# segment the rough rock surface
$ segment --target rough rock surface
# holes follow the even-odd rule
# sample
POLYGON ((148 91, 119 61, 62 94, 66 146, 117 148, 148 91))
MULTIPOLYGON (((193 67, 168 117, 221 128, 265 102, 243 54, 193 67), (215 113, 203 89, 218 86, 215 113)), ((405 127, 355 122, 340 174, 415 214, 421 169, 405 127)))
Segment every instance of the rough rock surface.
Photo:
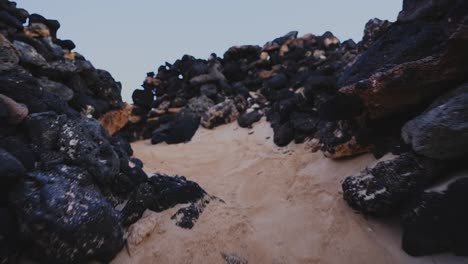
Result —
POLYGON ((422 193, 416 200, 412 202, 402 214, 403 228, 402 248, 409 254, 413 256, 418 256, 442 253, 448 251, 460 256, 468 256, 468 229, 465 224, 468 219, 468 213, 465 202, 468 197, 468 178, 461 178, 450 184, 446 190, 440 191, 430 191, 422 193))
POLYGON ((363 213, 374 215, 389 215, 396 212, 404 201, 406 201, 417 192, 422 190, 435 181, 443 177, 443 173, 446 173, 447 164, 443 162, 415 155, 410 152, 397 157, 393 159, 379 162, 375 167, 366 169, 357 175, 351 176, 346 178, 342 185, 344 198, 351 207, 363 213))
POLYGON ((119 214, 104 198, 97 187, 93 183, 91 176, 83 169, 75 167, 58 166, 50 171, 37 171, 28 173, 26 178, 14 193, 12 199, 15 205, 19 223, 23 229, 22 233, 27 234, 33 245, 32 254, 43 261, 55 263, 81 263, 88 260, 98 260, 106 262, 111 260, 116 252, 123 246, 123 229, 119 221, 119 214))
MULTIPOLYGON (((76 47, 71 40, 61 40, 56 36, 61 23, 16 7, 16 3, 5 0, 0 0, 0 214, 0 263, 18 263, 22 260, 46 263, 83 263, 91 261, 109 262, 124 246, 124 227, 126 222, 121 212, 114 208, 137 193, 139 185, 150 184, 155 191, 147 197, 159 205, 156 210, 162 210, 185 201, 191 189, 178 186, 183 181, 178 177, 173 180, 174 184, 158 184, 156 179, 149 179, 140 160, 131 157, 133 152, 127 140, 118 131, 129 122, 138 123, 138 110, 121 102, 121 86, 107 71, 97 69, 81 55, 72 51, 76 47), (95 118, 102 117, 100 124, 95 118)), ((187 185, 195 185, 198 197, 205 193, 197 184, 183 183, 187 185)), ((135 207, 141 206, 145 201, 134 200, 135 207)), ((172 177, 166 176, 167 182, 171 182, 172 177)), ((143 206, 154 208, 155 204, 143 206)))
POLYGON ((468 84, 461 87, 437 100, 421 115, 410 121, 402 128, 402 137, 417 153, 435 159, 454 159, 463 157, 468 154, 468 84))

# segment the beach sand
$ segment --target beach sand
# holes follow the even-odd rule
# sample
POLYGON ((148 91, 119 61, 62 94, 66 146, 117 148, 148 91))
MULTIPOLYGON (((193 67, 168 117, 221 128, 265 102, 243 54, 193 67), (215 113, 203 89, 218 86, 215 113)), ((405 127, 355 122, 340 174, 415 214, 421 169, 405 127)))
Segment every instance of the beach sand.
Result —
POLYGON ((158 213, 149 212, 130 229, 128 247, 115 258, 114 263, 271 263, 275 264, 298 263, 460 263, 465 260, 447 256, 413 258, 405 254, 400 248, 400 233, 396 224, 366 218, 350 209, 342 199, 341 182, 347 176, 355 173, 376 162, 372 155, 364 155, 351 159, 335 161, 326 158, 320 153, 310 153, 305 144, 297 145, 293 143, 283 149, 275 146, 272 139, 272 130, 267 122, 263 120, 250 129, 241 129, 236 123, 222 126, 213 130, 199 129, 192 140, 186 144, 169 145, 165 144, 151 145, 149 141, 136 142, 132 145, 136 156, 142 160, 148 173, 156 172, 183 175, 199 184, 210 194, 221 199, 225 202, 213 201, 207 205, 193 229, 183 229, 175 225, 175 221, 170 219, 180 206, 158 213))

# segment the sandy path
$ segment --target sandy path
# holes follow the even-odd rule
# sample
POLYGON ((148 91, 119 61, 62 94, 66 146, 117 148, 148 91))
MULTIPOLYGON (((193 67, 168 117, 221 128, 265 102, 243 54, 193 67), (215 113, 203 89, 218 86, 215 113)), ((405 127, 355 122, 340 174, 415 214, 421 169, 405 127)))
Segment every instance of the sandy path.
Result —
POLYGON ((285 148, 277 148, 271 140, 272 131, 268 123, 262 121, 251 130, 241 129, 235 124, 226 125, 213 130, 199 129, 192 141, 186 144, 170 145, 163 144, 152 146, 147 140, 133 144, 136 156, 144 161, 148 173, 157 171, 173 174, 184 175, 198 183, 209 193, 223 199, 225 203, 213 202, 208 205, 193 229, 189 230, 178 228, 170 218, 178 208, 171 209, 159 214, 149 213, 147 218, 139 221, 136 226, 141 225, 143 229, 150 223, 152 233, 139 244, 119 253, 113 263, 225 263, 222 254, 232 255, 252 263, 434 263, 447 263, 448 257, 417 259, 411 258, 399 249, 399 234, 391 226, 365 219, 348 208, 341 197, 340 183, 343 178, 362 169, 376 160, 368 155, 345 161, 333 161, 325 158, 319 153, 311 154, 301 145, 292 144, 285 148))

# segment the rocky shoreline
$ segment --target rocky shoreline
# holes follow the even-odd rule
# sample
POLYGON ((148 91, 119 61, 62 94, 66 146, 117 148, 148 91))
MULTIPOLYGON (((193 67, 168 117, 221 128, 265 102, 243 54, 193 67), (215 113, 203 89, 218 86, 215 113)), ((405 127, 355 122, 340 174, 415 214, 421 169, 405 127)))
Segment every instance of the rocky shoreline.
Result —
POLYGON ((160 66, 156 73, 149 72, 141 87, 133 92, 133 105, 122 102, 120 84, 105 70, 96 69, 84 56, 74 51, 74 42, 57 38, 60 23, 17 7, 15 2, 0 0, 0 210, 0 263, 14 263, 24 258, 49 263, 80 263, 93 260, 108 262, 124 247, 125 228, 139 219, 148 208, 156 213, 183 203, 187 205, 172 216, 179 227, 191 228, 206 204, 214 199, 196 183, 181 176, 172 177, 159 173, 148 176, 143 169, 143 163, 134 157, 129 142, 150 138, 153 145, 163 142, 174 144, 190 141, 200 126, 209 129, 237 121, 240 127, 248 128, 265 116, 272 126, 274 143, 278 146, 306 143, 329 158, 340 159, 371 152, 378 158, 390 152, 396 156, 347 178, 342 184, 344 200, 354 209, 364 214, 379 217, 400 216, 403 229, 402 247, 408 254, 418 256, 447 252, 468 256, 468 230, 464 225, 468 214, 463 202, 468 199, 466 178, 453 181, 443 191, 425 191, 452 173, 464 169, 468 151, 468 76, 468 3, 462 0, 406 0, 396 22, 373 19, 366 24, 363 39, 357 44, 351 40, 342 42, 329 31, 321 35, 306 34, 300 38, 295 30, 262 46, 251 45, 231 47, 221 58, 213 53, 207 61, 184 55, 180 60, 160 66))

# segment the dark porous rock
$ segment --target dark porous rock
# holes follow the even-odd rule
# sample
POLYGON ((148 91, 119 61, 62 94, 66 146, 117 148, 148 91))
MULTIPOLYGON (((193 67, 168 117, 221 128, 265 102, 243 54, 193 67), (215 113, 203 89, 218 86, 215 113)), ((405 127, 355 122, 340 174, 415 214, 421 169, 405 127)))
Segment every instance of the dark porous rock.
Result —
POLYGON ((22 103, 26 105, 30 113, 44 112, 48 110, 52 110, 63 113, 71 113, 72 109, 70 109, 67 104, 54 95, 44 91, 40 87, 38 80, 31 76, 26 74, 11 74, 9 75, 4 75, 0 76, 0 93, 4 94, 19 103, 22 103))
POLYGON ((26 171, 21 162, 16 159, 15 157, 5 150, 1 148, 0 149, 0 182, 3 186, 4 185, 14 182, 18 180, 23 176, 26 171))
POLYGON ((214 103, 211 99, 206 96, 202 95, 202 96, 191 98, 188 102, 187 107, 189 111, 196 115, 200 116, 211 108, 214 104, 214 103))
POLYGON ((94 92, 96 96, 113 104, 117 102, 121 102, 122 100, 120 93, 121 93, 121 83, 115 81, 111 74, 104 70, 96 69, 97 78, 93 84, 89 86, 89 89, 94 92))
POLYGON ((466 84, 461 87, 437 100, 424 113, 408 122, 402 129, 402 136, 406 143, 411 144, 413 150, 419 154, 432 158, 439 159, 454 159, 463 157, 468 154, 468 85, 466 84))
POLYGON ((190 203, 189 205, 178 210, 171 218, 176 220, 176 225, 182 228, 189 229, 193 228, 200 215, 208 204, 209 204, 211 200, 215 199, 215 197, 211 197, 207 195, 207 198, 203 198, 195 202, 190 203))
POLYGON ((217 126, 230 123, 234 121, 239 117, 239 113, 233 100, 226 100, 226 101, 213 106, 204 113, 201 118, 201 123, 203 127, 211 129, 217 126))
POLYGON ((237 121, 238 121, 239 126, 243 128, 251 128, 253 123, 257 122, 262 118, 263 114, 259 111, 253 110, 255 111, 246 112, 240 115, 237 121))
POLYGON ((362 100, 367 117, 371 119, 379 119, 406 112, 424 106, 451 87, 466 81, 468 51, 464 48, 468 42, 465 17, 468 11, 468 1, 435 1, 423 0, 421 1, 407 1, 404 13, 411 14, 418 18, 427 17, 418 11, 421 7, 429 5, 431 10, 443 15, 434 19, 405 19, 408 23, 395 23, 357 59, 353 65, 343 72, 339 80, 340 92, 359 96, 362 100), (410 6, 415 7, 414 11, 410 6))
POLYGON ((118 212, 107 202, 98 189, 92 182, 92 177, 83 169, 75 167, 59 166, 50 171, 37 171, 29 173, 24 180, 11 195, 11 200, 16 211, 21 228, 21 236, 27 239, 33 245, 31 255, 36 259, 50 263, 81 263, 92 260, 108 262, 121 250, 124 244, 122 228, 118 212))
POLYGON ((76 48, 76 47, 75 43, 71 40, 63 40, 58 39, 54 41, 56 42, 55 43, 64 49, 71 51, 76 48))
POLYGON ((360 98, 355 96, 342 94, 337 94, 323 103, 318 110, 318 114, 321 120, 332 121, 344 120, 348 120, 360 115, 363 109, 363 106, 360 98))
POLYGON ((53 112, 45 112, 41 113, 37 113, 29 115, 25 123, 27 128, 30 141, 35 145, 42 151, 51 150, 56 150, 58 147, 59 134, 63 126, 67 120, 66 116, 62 115, 58 115, 53 112))
POLYGON ((287 146, 290 142, 294 140, 294 128, 291 122, 287 122, 281 125, 277 125, 273 127, 274 135, 274 142, 277 146, 282 147, 287 146))
POLYGON ((291 116, 291 122, 294 129, 294 133, 295 137, 294 139, 297 144, 304 142, 306 138, 313 138, 317 130, 319 119, 314 115, 310 113, 302 113, 294 112, 291 116))
POLYGON ((112 183, 120 168, 120 161, 118 156, 110 142, 110 138, 104 128, 95 119, 78 119, 76 120, 69 120, 61 127, 58 139, 59 149, 70 163, 79 166, 84 166, 93 176, 95 181, 103 186, 112 183))
POLYGON ((17 254, 19 253, 18 236, 18 228, 16 220, 12 211, 4 207, 0 207, 0 263, 16 263, 17 254))
POLYGON ((189 113, 183 113, 177 115, 173 121, 163 124, 159 127, 153 131, 152 135, 151 144, 157 144, 163 142, 170 144, 174 144, 188 142, 195 134, 200 124, 200 117, 189 113))
POLYGON ((140 184, 130 196, 126 206, 122 209, 123 220, 126 225, 130 225, 140 218, 146 209, 158 212, 171 208, 178 204, 195 203, 199 201, 208 194, 197 184, 195 182, 189 181, 184 176, 169 176, 157 174, 148 179, 147 182, 140 184))
POLYGON ((74 95, 73 90, 72 90, 65 85, 61 83, 56 82, 49 80, 46 78, 42 78, 38 80, 38 81, 41 88, 50 93, 57 95, 60 99, 64 101, 68 101, 72 99, 74 95))
POLYGON ((360 142, 365 135, 358 123, 352 120, 340 120, 335 122, 320 121, 318 125, 318 134, 321 144, 321 149, 326 157, 333 158, 340 158, 353 156, 370 151, 373 148, 367 144, 360 142))
POLYGON ((408 199, 417 192, 422 190, 432 183, 440 178, 442 173, 446 173, 449 166, 446 162, 439 161, 416 155, 410 152, 400 155, 393 159, 379 162, 375 167, 367 168, 359 174, 352 176, 346 178, 342 185, 344 198, 351 207, 366 214, 383 216, 395 213, 404 201, 408 199))
POLYGON ((147 90, 135 90, 132 95, 132 97, 134 104, 142 108, 146 109, 150 109, 152 106, 154 100, 154 96, 152 92, 147 90))
POLYGON ((403 228, 402 248, 407 253, 413 256, 419 256, 436 254, 449 251, 461 256, 468 256, 468 229, 465 224, 468 220, 468 213, 466 209, 465 202, 468 197, 468 178, 461 178, 449 184, 445 190, 439 191, 429 191, 421 193, 407 208, 402 214, 403 228))

